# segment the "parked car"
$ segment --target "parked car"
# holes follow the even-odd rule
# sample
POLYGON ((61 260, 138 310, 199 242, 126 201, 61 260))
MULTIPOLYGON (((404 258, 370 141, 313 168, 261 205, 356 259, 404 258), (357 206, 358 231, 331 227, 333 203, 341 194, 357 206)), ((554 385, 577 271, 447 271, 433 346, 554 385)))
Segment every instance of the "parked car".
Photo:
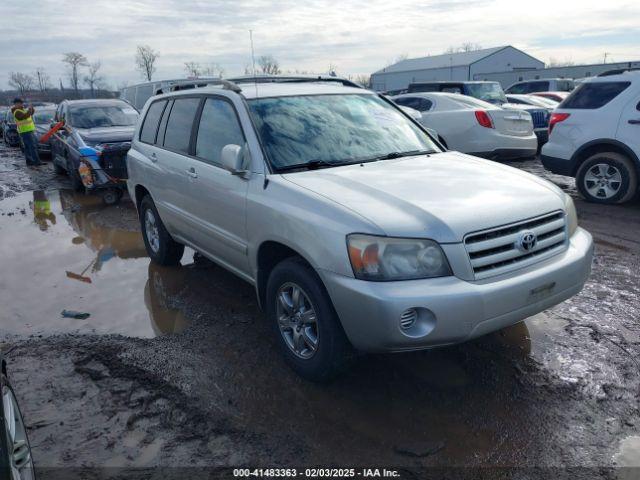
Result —
POLYGON ((432 92, 434 93, 423 93, 405 94, 393 97, 393 101, 403 107, 409 107, 419 111, 422 115, 418 121, 424 126, 435 129, 438 133, 440 142, 449 149, 493 159, 504 159, 523 158, 535 156, 537 147, 537 139, 534 134, 531 114, 524 112, 514 112, 475 98, 455 93, 432 92))
POLYGON ((575 87, 575 83, 573 79, 557 78, 550 78, 546 79, 541 79, 529 80, 517 82, 508 87, 505 91, 508 94, 527 94, 535 92, 545 92, 556 91, 571 92, 575 87))
POLYGON ((429 82, 415 82, 408 85, 407 93, 436 92, 457 93, 473 97, 493 104, 500 105, 507 103, 504 91, 498 82, 486 81, 431 81, 429 82))
POLYGON ((543 147, 541 159, 545 168, 555 173, 575 177, 578 190, 587 200, 600 203, 621 203, 631 200, 637 192, 640 169, 640 72, 627 72, 621 74, 587 79, 576 88, 567 99, 560 104, 551 117, 549 142, 543 147))
POLYGON ((5 113, 4 120, 2 127, 3 129, 3 137, 4 143, 8 146, 12 147, 16 147, 20 146, 20 138, 18 133, 17 128, 13 114, 10 109, 5 113))
POLYGON ((13 389, 8 377, 7 364, 2 354, 0 352, 0 396, 1 400, 0 411, 0 478, 9 480, 35 480, 34 466, 31 454, 31 449, 25 424, 13 389))
MULTIPOLYGON (((54 119, 56 109, 55 104, 51 106, 48 106, 36 108, 33 118, 36 128, 36 135, 39 140, 44 134, 48 132, 54 119)), ((50 155, 51 151, 51 144, 49 140, 42 142, 39 141, 37 147, 40 154, 50 155)))
POLYGON ((6 112, 10 110, 9 107, 0 107, 0 137, 3 137, 4 133, 4 124, 6 120, 6 112))
POLYGON ((557 102, 561 102, 569 96, 569 92, 553 91, 546 92, 533 92, 531 95, 549 99, 553 100, 557 102))
POLYGON ((444 152, 431 136, 391 101, 371 91, 337 85, 306 83, 247 84, 246 88, 223 81, 220 85, 162 95, 147 101, 127 156, 129 192, 137 207, 146 249, 155 264, 177 265, 187 245, 254 285, 260 305, 266 312, 286 361, 300 374, 312 380, 326 380, 341 370, 354 351, 398 351, 415 350, 461 342, 509 326, 571 297, 581 289, 589 274, 593 249, 591 235, 579 227, 573 201, 555 185, 520 170, 456 152, 444 152))
POLYGON ((98 192, 106 204, 118 203, 122 195, 127 175, 126 164, 126 154, 131 144, 131 140, 139 112, 128 103, 122 100, 67 100, 60 103, 56 111, 53 123, 64 122, 65 127, 51 137, 51 152, 53 164, 57 173, 69 175, 74 189, 78 191, 98 192))
POLYGON ((558 106, 560 102, 552 99, 539 96, 532 95, 526 94, 506 94, 506 98, 510 104, 520 104, 540 107, 545 108, 552 110, 558 106))
MULTIPOLYGON (((553 108, 532 105, 528 105, 524 103, 513 103, 509 102, 502 105, 502 108, 509 110, 521 110, 526 112, 530 115, 533 122, 533 131, 538 139, 538 152, 549 138, 549 119, 553 110, 553 108)), ((536 97, 541 100, 551 102, 551 101, 541 97, 536 97)))

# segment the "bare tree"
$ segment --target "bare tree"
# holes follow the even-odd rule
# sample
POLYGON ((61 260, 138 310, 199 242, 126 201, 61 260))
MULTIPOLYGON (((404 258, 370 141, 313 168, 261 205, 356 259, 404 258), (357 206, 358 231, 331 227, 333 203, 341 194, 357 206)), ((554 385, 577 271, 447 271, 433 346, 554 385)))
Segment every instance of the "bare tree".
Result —
POLYGON ((277 75, 281 73, 278 62, 273 55, 264 55, 258 58, 258 64, 263 74, 273 75, 277 75))
POLYGON ((353 80, 356 83, 364 87, 365 88, 369 88, 371 81, 370 83, 371 78, 370 75, 362 74, 357 74, 353 80))
POLYGON ((202 73, 202 68, 199 63, 191 61, 189 62, 185 62, 184 64, 185 72, 186 70, 188 76, 191 77, 198 78, 202 73))
POLYGON ((63 63, 67 64, 68 71, 68 75, 70 80, 71 86, 75 93, 76 97, 78 96, 79 84, 79 71, 80 67, 88 66, 87 58, 82 54, 78 52, 68 52, 63 55, 63 63))
POLYGON ((469 42, 465 42, 459 47, 459 51, 464 52, 469 52, 481 50, 482 48, 480 44, 469 42))
POLYGON ((42 92, 46 92, 50 87, 51 89, 50 77, 42 67, 37 67, 33 75, 37 83, 38 89, 42 92))
POLYGON ((202 75, 212 77, 218 77, 222 78, 225 72, 224 68, 218 63, 210 63, 203 67, 202 67, 201 71, 202 75))
POLYGON ((561 61, 554 57, 550 57, 550 58, 546 66, 547 68, 556 67, 573 66, 575 63, 569 58, 568 58, 563 61, 561 61))
POLYGON ((328 66, 327 71, 330 76, 334 76, 338 75, 336 73, 338 68, 337 65, 332 62, 330 62, 328 66))
POLYGON ((84 78, 84 83, 88 85, 90 89, 92 98, 95 98, 95 89, 100 86, 100 85, 105 78, 98 74, 101 67, 101 63, 99 60, 88 65, 88 74, 84 78))
POLYGON ((136 67, 147 81, 151 81, 152 77, 156 70, 155 63, 159 56, 159 52, 155 51, 148 45, 137 45, 137 52, 135 58, 136 67))
POLYGON ((465 52, 470 52, 480 50, 482 49, 482 46, 476 43, 466 42, 457 47, 451 46, 446 49, 444 53, 449 54, 465 52))
POLYGON ((11 72, 9 75, 9 79, 8 81, 9 85, 19 91, 21 96, 33 89, 34 83, 34 78, 30 75, 20 72, 11 72))

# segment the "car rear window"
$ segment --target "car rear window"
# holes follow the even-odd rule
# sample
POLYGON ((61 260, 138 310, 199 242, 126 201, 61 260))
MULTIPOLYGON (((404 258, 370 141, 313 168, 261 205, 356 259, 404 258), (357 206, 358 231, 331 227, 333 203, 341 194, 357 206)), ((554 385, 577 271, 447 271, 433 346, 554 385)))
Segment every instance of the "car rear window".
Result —
POLYGON ((188 97, 190 98, 176 98, 168 119, 164 141, 164 147, 180 153, 188 154, 192 128, 196 113, 200 102, 200 98, 188 97))
POLYGON ((559 106, 559 108, 566 109, 596 109, 602 107, 611 101, 629 86, 631 82, 591 82, 580 84, 559 106))
POLYGON ((148 110, 140 133, 140 140, 143 142, 152 144, 156 142, 156 136, 160 119, 163 111, 167 102, 165 101, 159 101, 152 103, 148 110))

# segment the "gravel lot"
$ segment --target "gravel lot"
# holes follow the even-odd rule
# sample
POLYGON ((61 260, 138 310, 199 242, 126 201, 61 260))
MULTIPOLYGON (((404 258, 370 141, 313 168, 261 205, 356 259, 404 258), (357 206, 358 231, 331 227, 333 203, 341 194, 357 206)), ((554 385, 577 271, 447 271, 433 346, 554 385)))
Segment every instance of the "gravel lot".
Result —
POLYGON ((37 467, 275 466, 395 466, 408 475, 432 466, 497 467, 582 467, 571 478, 622 475, 607 468, 640 463, 640 202, 614 207, 587 204, 577 197, 573 179, 546 174, 536 159, 511 165, 550 179, 575 197, 581 224, 595 236, 596 256, 591 279, 580 295, 518 325, 459 346, 410 354, 362 356, 348 375, 323 387, 302 381, 282 363, 250 286, 187 250, 181 267, 168 269, 149 264, 130 201, 106 209, 95 199, 69 191, 66 177, 57 177, 49 164, 37 171, 24 169, 20 152, 0 145, 0 348, 6 352, 16 390, 26 417, 37 467), (91 313, 86 320, 61 318, 63 308, 91 313), (33 201, 49 200, 51 211, 34 214, 33 201))

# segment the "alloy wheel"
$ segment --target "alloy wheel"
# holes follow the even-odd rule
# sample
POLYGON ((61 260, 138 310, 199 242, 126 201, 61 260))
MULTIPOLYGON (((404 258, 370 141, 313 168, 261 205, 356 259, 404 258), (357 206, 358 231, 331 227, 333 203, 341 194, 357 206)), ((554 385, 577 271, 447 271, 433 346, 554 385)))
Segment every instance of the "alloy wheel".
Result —
POLYGON ((305 291, 298 285, 288 281, 278 289, 276 300, 276 312, 279 330, 289 349, 298 357, 307 360, 314 356, 317 350, 319 341, 317 317, 315 309, 305 291))
POLYGON ((156 218, 153 211, 150 209, 145 210, 145 231, 148 243, 154 253, 158 252, 160 248, 160 238, 158 226, 156 218))
POLYGON ((10 450, 10 455, 9 462, 11 470, 11 480, 33 480, 35 477, 33 464, 30 447, 26 433, 26 429, 21 416, 16 399, 11 389, 7 387, 2 399, 4 415, 9 442, 10 450))
POLYGON ((622 176, 620 170, 616 167, 610 164, 604 163, 598 163, 589 168, 584 177, 584 186, 588 193, 595 198, 608 199, 613 197, 619 192, 622 182, 622 176))

